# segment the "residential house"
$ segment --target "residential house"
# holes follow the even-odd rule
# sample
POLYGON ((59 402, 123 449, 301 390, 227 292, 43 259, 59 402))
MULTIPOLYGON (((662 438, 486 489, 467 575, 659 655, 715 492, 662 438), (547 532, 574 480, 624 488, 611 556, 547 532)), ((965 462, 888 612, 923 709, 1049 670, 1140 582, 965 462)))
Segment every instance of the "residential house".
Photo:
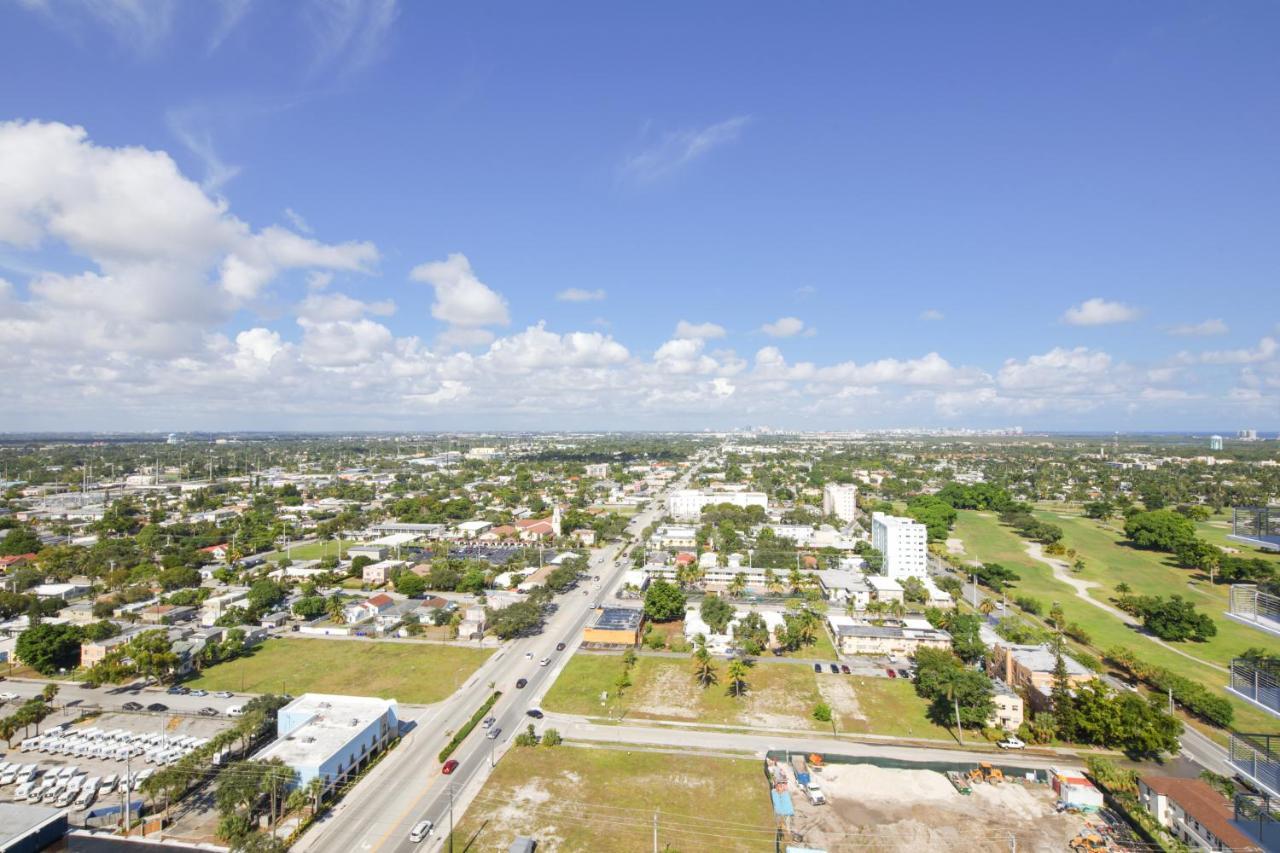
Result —
POLYGON ((407 565, 407 561, 397 560, 383 560, 364 566, 362 573, 362 579, 366 584, 381 585, 387 583, 390 573, 399 568, 407 565))
POLYGON ((1139 800, 1150 814, 1177 839, 1193 850, 1231 851, 1260 850, 1260 844, 1235 825, 1233 808, 1221 794, 1201 779, 1148 775, 1139 779, 1139 800))
MULTIPOLYGON (((1051 704, 1050 699, 1056 662, 1056 655, 1047 643, 1036 645, 1019 645, 1000 642, 992 645, 988 663, 988 675, 999 678, 1015 689, 1025 691, 1033 710, 1048 710, 1051 704)), ((1070 656, 1064 655, 1069 684, 1073 687, 1086 683, 1097 676, 1070 656)))
POLYGON ((934 628, 924 619, 908 617, 901 620, 883 620, 878 623, 841 614, 828 614, 827 620, 841 653, 861 655, 884 655, 893 654, 911 657, 921 648, 950 649, 951 635, 944 630, 934 628))
POLYGON ((345 606, 343 612, 346 622, 352 625, 375 618, 394 606, 395 602, 391 597, 385 594, 377 594, 363 601, 345 606))
POLYGON ((988 727, 999 727, 1009 732, 1016 732, 1024 721, 1024 704, 1021 696, 1002 680, 995 677, 992 681, 994 710, 987 723, 988 727))

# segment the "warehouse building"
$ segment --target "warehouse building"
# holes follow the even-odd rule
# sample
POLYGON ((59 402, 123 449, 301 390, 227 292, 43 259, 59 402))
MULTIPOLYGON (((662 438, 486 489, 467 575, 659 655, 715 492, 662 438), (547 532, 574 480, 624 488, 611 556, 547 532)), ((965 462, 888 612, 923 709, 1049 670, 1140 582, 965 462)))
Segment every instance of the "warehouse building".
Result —
POLYGON ((599 646, 631 647, 640 641, 640 630, 643 619, 643 611, 637 608, 611 607, 604 607, 595 611, 584 630, 582 643, 599 646))
POLYGON ((323 778, 326 792, 361 769, 399 735, 399 726, 396 701, 376 698, 321 694, 303 694, 279 711, 277 719, 277 739, 255 756, 260 760, 278 758, 299 773, 298 786, 305 786, 314 778, 323 778))

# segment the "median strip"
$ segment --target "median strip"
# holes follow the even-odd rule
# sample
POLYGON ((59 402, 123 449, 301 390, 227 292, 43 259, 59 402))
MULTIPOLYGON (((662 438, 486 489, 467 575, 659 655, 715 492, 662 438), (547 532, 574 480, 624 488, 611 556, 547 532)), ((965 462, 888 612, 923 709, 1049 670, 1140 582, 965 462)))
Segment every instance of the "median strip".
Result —
POLYGON ((439 762, 444 763, 475 727, 484 717, 502 695, 502 691, 495 691, 486 701, 454 735, 450 741, 438 755, 439 762))

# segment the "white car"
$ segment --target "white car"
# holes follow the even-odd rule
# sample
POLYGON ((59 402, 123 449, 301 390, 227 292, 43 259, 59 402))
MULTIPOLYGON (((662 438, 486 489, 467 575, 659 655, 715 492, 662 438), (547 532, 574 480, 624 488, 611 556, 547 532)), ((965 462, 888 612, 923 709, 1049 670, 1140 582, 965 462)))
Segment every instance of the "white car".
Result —
POLYGON ((422 820, 411 829, 409 836, 410 843, 419 843, 432 833, 433 827, 433 823, 428 820, 422 820))
POLYGON ((14 700, 18 698, 18 694, 11 692, 5 691, 7 692, 0 692, 0 700, 7 701, 5 702, 14 700))
POLYGON ((1015 750, 1025 748, 1026 744, 1015 736, 1011 735, 1003 740, 998 742, 997 746, 1003 749, 1011 749, 1015 750))
POLYGON ((548 666, 550 662, 550 657, 543 657, 539 662, 539 666, 548 666))

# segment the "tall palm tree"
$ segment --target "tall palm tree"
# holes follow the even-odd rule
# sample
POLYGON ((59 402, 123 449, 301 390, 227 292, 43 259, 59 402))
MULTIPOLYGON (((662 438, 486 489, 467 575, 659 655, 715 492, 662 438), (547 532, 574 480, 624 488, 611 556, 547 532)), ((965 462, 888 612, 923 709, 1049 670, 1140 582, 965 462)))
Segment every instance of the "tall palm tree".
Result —
POLYGON ((329 618, 334 624, 345 624, 344 606, 341 598, 335 594, 326 601, 326 611, 329 618))
POLYGON ((765 587, 770 593, 779 594, 783 591, 783 585, 772 568, 766 568, 763 577, 765 587))
POLYGON ((704 689, 716 683, 718 679, 718 673, 714 661, 704 644, 693 653, 693 669, 695 679, 704 689))
POLYGON ((788 573, 788 584, 793 594, 797 594, 801 592, 804 586, 805 581, 801 573, 798 568, 794 567, 788 573))
POLYGON ((747 578, 744 572, 739 572, 735 574, 728 587, 728 592, 731 597, 738 598, 744 594, 747 588, 747 578))
POLYGON ((988 617, 995 609, 995 605, 992 600, 988 598, 984 598, 980 603, 978 609, 981 614, 988 617))
POLYGON ((727 672, 729 680, 729 688, 732 695, 739 698, 746 690, 748 686, 746 680, 746 676, 748 672, 748 668, 745 662, 740 659, 734 659, 729 664, 727 672))
POLYGON ((958 698, 958 693, 960 682, 960 672, 954 670, 944 675, 943 688, 943 692, 947 700, 953 704, 954 708, 958 739, 963 745, 963 733, 959 711, 958 698))

